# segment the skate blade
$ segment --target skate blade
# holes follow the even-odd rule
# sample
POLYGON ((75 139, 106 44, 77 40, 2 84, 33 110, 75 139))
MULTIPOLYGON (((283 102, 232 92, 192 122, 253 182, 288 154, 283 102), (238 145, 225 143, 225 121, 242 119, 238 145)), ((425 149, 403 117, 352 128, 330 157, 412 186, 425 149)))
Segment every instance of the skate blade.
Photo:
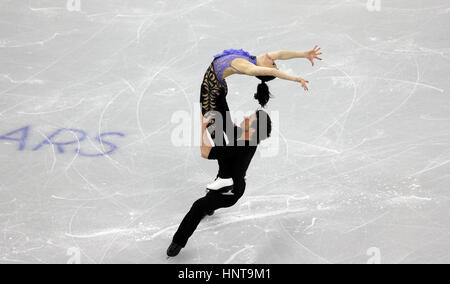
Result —
POLYGON ((208 191, 215 192, 222 192, 229 191, 233 190, 233 186, 226 186, 228 187, 224 187, 219 189, 211 189, 207 188, 206 190, 208 191))

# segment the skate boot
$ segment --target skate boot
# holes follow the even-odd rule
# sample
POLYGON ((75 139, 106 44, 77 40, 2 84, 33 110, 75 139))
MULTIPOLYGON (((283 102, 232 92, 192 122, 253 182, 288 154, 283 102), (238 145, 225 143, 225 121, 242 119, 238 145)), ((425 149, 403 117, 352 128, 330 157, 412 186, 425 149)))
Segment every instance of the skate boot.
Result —
POLYGON ((173 242, 172 242, 167 251, 167 256, 170 257, 174 257, 178 255, 183 248, 183 247, 173 242))
POLYGON ((231 191, 233 188, 233 179, 231 178, 223 179, 221 178, 217 178, 213 183, 207 185, 207 190, 211 191, 215 191, 226 192, 231 191))

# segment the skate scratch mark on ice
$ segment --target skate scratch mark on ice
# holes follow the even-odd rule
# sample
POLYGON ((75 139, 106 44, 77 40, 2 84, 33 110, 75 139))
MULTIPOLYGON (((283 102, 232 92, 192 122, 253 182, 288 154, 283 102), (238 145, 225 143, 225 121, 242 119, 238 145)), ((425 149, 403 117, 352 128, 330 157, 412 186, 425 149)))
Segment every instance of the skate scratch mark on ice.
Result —
MULTIPOLYGON (((359 76, 357 76, 353 76, 353 78, 367 78, 371 80, 379 80, 395 82, 410 84, 411 84, 431 89, 435 90, 444 94, 445 90, 428 84, 413 81, 396 79, 382 77, 362 76, 357 75, 359 76)), ((345 78, 345 76, 320 76, 322 77, 317 77, 322 79, 329 78, 345 78)))
POLYGON ((408 50, 404 50, 398 49, 394 50, 397 52, 413 54, 420 55, 425 54, 427 55, 431 53, 432 54, 436 54, 446 59, 450 59, 450 57, 445 55, 445 52, 443 51, 435 50, 422 47, 418 47, 418 49, 421 51, 408 50))
POLYGON ((351 111, 354 107, 358 100, 358 95, 357 93, 358 87, 353 77, 351 77, 348 73, 344 72, 345 71, 341 69, 340 71, 344 73, 347 76, 349 76, 349 80, 350 79, 354 89, 353 98, 351 104, 345 114, 345 117, 343 122, 340 122, 340 132, 336 140, 336 142, 340 142, 342 138, 345 128, 346 125, 351 111))
MULTIPOLYGON (((68 177, 68 171, 72 166, 77 159, 80 155, 80 151, 78 151, 76 151, 76 154, 69 164, 65 167, 64 171, 66 176, 68 177)), ((76 138, 78 146, 77 147, 78 150, 81 148, 81 144, 79 139, 77 135, 73 133, 75 138, 76 138)))
POLYGON ((242 249, 238 251, 229 257, 229 259, 228 259, 223 263, 225 264, 229 264, 240 254, 246 251, 254 248, 254 245, 246 245, 245 248, 242 249))
POLYGON ((1 116, 10 111, 18 107, 19 106, 26 104, 27 104, 33 100, 35 99, 33 98, 26 100, 17 104, 6 109, 1 112, 0 111, 0 116, 1 116))
POLYGON ((404 100, 397 106, 391 111, 387 114, 373 122, 351 132, 352 133, 354 133, 370 127, 377 124, 382 121, 386 119, 399 110, 407 103, 416 91, 419 84, 420 78, 420 72, 418 63, 415 57, 413 57, 414 62, 416 66, 416 72, 417 76, 416 81, 412 90, 406 98, 405 100, 404 100))
MULTIPOLYGON (((360 43, 353 39, 350 35, 346 34, 345 35, 346 37, 355 44, 361 48, 359 49, 364 49, 372 51, 375 54, 383 53, 384 54, 395 55, 395 56, 400 54, 401 55, 405 55, 404 52, 387 51, 380 49, 382 48, 377 49, 372 47, 366 46, 360 43)), ((401 40, 409 37, 413 37, 421 32, 419 31, 417 31, 410 34, 407 34, 394 40, 391 41, 393 42, 397 42, 401 40)), ((377 45, 374 46, 376 47, 379 45, 381 45, 381 43, 377 45)))
MULTIPOLYGON (((136 173, 130 169, 111 157, 110 155, 103 155, 102 157, 108 160, 113 167, 120 170, 125 170, 129 172, 127 173, 136 173)), ((104 153, 99 147, 98 145, 93 143, 92 139, 88 138, 85 142, 89 142, 91 147, 92 147, 100 153, 104 153)))
MULTIPOLYGON (((316 164, 307 168, 299 170, 294 170, 289 173, 265 183, 264 185, 254 188, 258 190, 262 189, 281 180, 284 180, 300 173, 307 173, 311 170, 328 164, 331 162, 327 161, 325 162, 316 164)), ((393 158, 416 148, 418 148, 415 146, 406 149, 406 150, 386 158, 370 164, 339 174, 328 178, 323 181, 328 181, 334 178, 339 177, 342 175, 354 172, 371 166, 393 158)), ((389 145, 384 145, 367 152, 368 153, 374 152, 379 154, 379 150, 380 151, 384 149, 389 149, 386 151, 393 151, 389 148, 400 145, 404 145, 406 143, 400 142, 398 143, 393 143, 389 145)), ((345 156, 349 159, 361 155, 358 151, 347 156, 345 156)), ((272 190, 270 190, 266 193, 270 193, 277 190, 276 188, 272 190)), ((425 140, 429 140, 428 136, 425 140)), ((311 188, 312 186, 306 187, 311 188)), ((436 135, 439 137, 440 135, 436 135)))
MULTIPOLYGON (((118 233, 114 233, 113 239, 111 241, 103 254, 103 255, 100 260, 100 263, 103 263, 105 259, 108 255, 112 248, 114 244, 117 240, 123 234, 118 233)), ((133 223, 137 221, 133 221, 126 227, 128 227, 133 223)), ((135 230, 131 230, 131 232, 135 232, 135 230)))
POLYGON ((433 121, 445 121, 450 120, 450 118, 439 118, 433 117, 430 115, 421 115, 420 118, 424 120, 433 121))
MULTIPOLYGON (((50 69, 59 63, 64 58, 78 50, 96 37, 108 28, 108 27, 117 19, 113 18, 103 27, 101 28, 97 31, 85 41, 73 49, 64 54, 54 61, 36 73, 28 77, 25 81, 26 82, 36 78, 38 76, 42 74, 50 69)), ((12 87, 7 89, 0 92, 0 96, 5 95, 23 85, 25 83, 20 83, 12 87)))
MULTIPOLYGON (((46 135, 39 130, 37 130, 42 137, 48 142, 50 147, 51 147, 53 154, 53 162, 50 171, 46 173, 49 174, 53 173, 54 169, 56 165, 56 161, 57 159, 56 157, 55 146, 49 139, 46 135)), ((50 177, 49 178, 50 180, 50 177)))
POLYGON ((317 220, 317 218, 313 218, 312 220, 312 224, 308 226, 308 227, 304 229, 304 233, 305 232, 314 227, 317 220))
MULTIPOLYGON (((315 137, 313 141, 317 141, 317 140, 325 135, 328 131, 330 129, 336 125, 341 119, 341 118, 345 116, 345 119, 344 124, 347 121, 348 116, 350 112, 353 108, 355 104, 357 96, 357 85, 355 81, 353 79, 348 73, 334 65, 329 65, 330 67, 322 68, 325 70, 333 69, 333 68, 341 72, 342 73, 349 79, 353 86, 353 98, 351 103, 349 107, 335 119, 335 121, 328 126, 319 136, 315 137)), ((344 130, 344 125, 342 125, 341 132, 339 136, 340 137, 341 137, 344 130)))
POLYGON ((297 213, 302 213, 308 210, 306 208, 302 208, 298 209, 293 209, 275 210, 270 212, 251 215, 243 216, 237 216, 236 213, 230 213, 222 215, 224 219, 217 220, 221 223, 205 226, 199 229, 198 232, 201 232, 214 229, 230 224, 238 223, 246 221, 252 220, 262 219, 281 215, 297 213))
MULTIPOLYGON (((359 171, 359 170, 367 168, 373 166, 382 162, 390 160, 405 153, 417 148, 417 147, 413 146, 415 147, 410 147, 406 149, 407 150, 395 154, 388 157, 369 164, 338 174, 327 178, 322 180, 323 182, 327 182, 331 180, 347 174, 359 171)), ((312 169, 328 164, 329 164, 329 162, 325 162, 314 166, 309 167, 309 168, 298 171, 294 171, 282 177, 274 179, 274 180, 266 183, 262 186, 261 186, 256 189, 261 189, 279 181, 287 178, 291 176, 296 175, 303 172, 307 172, 312 169)), ((313 187, 317 185, 313 184, 304 188, 304 189, 308 189, 313 187)), ((355 156, 360 155, 360 153, 356 153, 349 156, 351 157, 355 156)), ((277 189, 273 189, 273 190, 268 191, 268 193, 275 191, 277 189)))
POLYGON ((370 141, 373 141, 379 139, 383 137, 384 133, 383 131, 377 131, 377 132, 374 136, 370 137, 366 137, 362 139, 362 141, 354 146, 351 147, 343 150, 343 152, 348 152, 356 149, 360 147, 366 143, 370 141))
MULTIPOLYGON (((79 81, 76 83, 63 88, 62 90, 65 90, 80 86, 86 85, 87 82, 97 82, 99 77, 100 78, 105 75, 109 74, 112 69, 114 68, 114 64, 110 64, 110 67, 105 71, 101 73, 96 73, 96 76, 92 77, 92 76, 88 78, 89 79, 83 81, 79 81)), ((82 95, 80 94, 92 93, 95 91, 100 90, 109 86, 115 85, 116 84, 120 84, 120 82, 111 82, 111 83, 98 87, 84 91, 80 92, 77 92, 77 94, 82 95)), ((129 44, 124 47, 119 49, 109 57, 105 58, 105 61, 108 61, 115 56, 122 50, 126 48, 134 42, 132 40, 129 44)))
MULTIPOLYGON (((137 125, 140 132, 142 141, 144 141, 149 137, 151 137, 149 135, 145 134, 142 124, 140 116, 140 110, 144 95, 151 86, 153 82, 153 81, 166 67, 167 69, 169 64, 166 65, 161 67, 154 73, 152 77, 143 84, 145 85, 143 89, 140 93, 138 99, 136 107, 136 115, 137 125)), ((156 133, 154 132, 151 134, 153 135, 156 133)))
POLYGON ((115 193, 109 196, 105 196, 97 198, 89 198, 85 199, 77 198, 69 198, 53 195, 52 194, 51 198, 59 200, 72 201, 77 201, 81 202, 81 201, 85 202, 88 201, 92 201, 107 200, 113 197, 119 196, 121 194, 115 193))
POLYGON ((391 11, 395 11, 395 12, 399 11, 416 12, 421 14, 426 11, 434 10, 438 10, 436 11, 439 12, 446 9, 448 6, 449 5, 445 5, 430 7, 412 8, 403 8, 389 7, 385 5, 384 5, 383 9, 385 9, 391 11))
POLYGON ((438 238, 425 243, 415 249, 411 252, 407 254, 398 261, 397 262, 397 263, 401 263, 407 259, 408 257, 421 250, 443 239, 447 240, 447 239, 450 234, 450 233, 447 233, 442 236, 438 238))
POLYGON ((378 164, 382 162, 390 160, 405 153, 417 148, 417 147, 413 146, 415 147, 411 147, 401 152, 399 152, 388 157, 377 161, 348 171, 335 175, 323 180, 323 181, 327 181, 347 174, 359 171, 359 170, 367 168, 378 164))
MULTIPOLYGON (((79 80, 78 79, 76 83, 69 84, 61 89, 61 93, 65 93, 65 91, 80 86, 86 86, 88 82, 96 82, 100 81, 98 79, 110 73, 113 68, 112 64, 106 71, 102 72, 97 72, 95 76, 91 76, 84 80, 79 80)), ((77 95, 81 96, 81 95, 93 93, 98 93, 95 91, 100 91, 100 90, 116 84, 121 84, 117 82, 111 82, 107 84, 103 84, 97 87, 93 87, 93 88, 82 91, 77 92, 77 95)))
MULTIPOLYGON (((161 204, 165 203, 166 201, 170 199, 170 196, 168 196, 160 201, 160 202, 155 203, 152 207, 148 209, 138 217, 132 221, 128 223, 125 227, 128 228, 139 221, 141 219, 146 215, 152 210, 161 204)), ((116 240, 123 234, 117 233, 115 233, 115 235, 110 243, 108 247, 105 251, 100 261, 102 263, 111 249, 116 240)), ((159 231, 158 232, 153 234, 149 239, 151 239, 161 234, 173 229, 174 230, 179 227, 177 226, 179 225, 174 225, 159 231)), ((138 230, 134 229, 130 229, 124 232, 132 232, 134 233, 138 230)), ((192 188, 197 187, 199 186, 197 185, 192 187, 192 188)), ((147 238, 144 239, 147 240, 147 238)))
POLYGON ((316 257, 321 261, 327 264, 331 264, 331 262, 325 258, 316 253, 301 243, 296 239, 293 237, 291 233, 287 231, 284 225, 280 222, 278 222, 280 226, 287 235, 290 238, 297 244, 302 248, 309 252, 311 254, 316 257))
MULTIPOLYGON (((152 26, 155 22, 162 14, 163 7, 157 13, 156 11, 156 16, 152 19, 151 23, 147 25, 147 21, 148 23, 149 19, 144 20, 137 30, 136 41, 137 44, 140 44, 141 37, 148 29, 148 28, 152 26)), ((148 16, 149 18, 154 16, 154 14, 148 16)))
POLYGON ((347 234, 353 232, 362 228, 370 224, 374 223, 379 220, 391 212, 389 211, 387 211, 379 216, 361 225, 355 227, 343 233, 343 234, 347 234))
MULTIPOLYGON (((73 235, 73 231, 72 228, 75 217, 76 217, 81 209, 85 207, 89 202, 89 201, 82 203, 77 209, 76 209, 69 222, 69 233, 66 233, 66 237, 67 236, 73 235)), ((91 262, 96 264, 97 262, 84 252, 84 250, 81 250, 82 255, 89 259, 91 262)), ((75 237, 71 237, 75 247, 81 247, 77 242, 75 239, 75 237)))
POLYGON ((131 232, 133 230, 127 229, 109 229, 111 230, 107 230, 95 233, 87 234, 80 234, 74 235, 76 234, 66 233, 65 235, 72 238, 83 239, 97 238, 107 236, 113 234, 122 234, 131 232))
POLYGON ((316 149, 324 151, 333 153, 334 154, 339 154, 343 153, 334 149, 329 148, 317 145, 312 144, 305 142, 290 139, 286 140, 289 142, 301 144, 307 146, 309 146, 316 149))
POLYGON ((11 204, 17 201, 17 200, 15 197, 13 200, 2 203, 0 203, 0 205, 4 206, 5 205, 11 204))
POLYGON ((35 8, 30 6, 28 7, 31 11, 36 12, 41 12, 58 11, 65 11, 65 9, 60 7, 47 7, 35 8))
MULTIPOLYGON (((31 32, 37 32, 41 31, 41 29, 34 27, 22 24, 20 24, 16 21, 17 22, 12 22, 4 21, 0 20, 0 25, 1 23, 4 28, 7 24, 8 25, 12 26, 16 28, 20 28, 22 30, 28 30, 31 32)), ((0 7, 1 9, 1 5, 0 7)), ((24 31, 23 33, 25 33, 24 31)), ((21 32, 20 34, 22 34, 21 32)))
POLYGON ((392 198, 386 201, 389 203, 399 204, 400 203, 408 203, 408 201, 432 201, 432 198, 420 197, 413 195, 409 196, 401 196, 392 198))
POLYGON ((274 199, 286 199, 287 201, 294 200, 306 200, 310 199, 310 196, 309 195, 305 196, 297 197, 297 195, 259 195, 255 196, 250 196, 246 199, 249 200, 245 203, 249 203, 257 201, 261 202, 262 201, 274 201, 274 199))
POLYGON ((186 88, 184 88, 172 77, 167 76, 163 75, 161 75, 171 81, 174 84, 181 90, 186 100, 186 102, 189 107, 191 113, 194 113, 193 106, 189 97, 189 96, 186 91, 186 88))
MULTIPOLYGON (((143 86, 143 90, 139 93, 138 99, 136 107, 136 115, 137 125, 142 137, 142 141, 144 141, 148 138, 144 132, 141 121, 140 116, 140 109, 142 101, 146 92, 151 86, 153 82, 153 81, 164 69, 169 67, 171 62, 175 61, 175 58, 172 58, 165 66, 161 66, 151 77, 150 79, 143 82, 139 87, 139 90, 143 86)), ((148 27, 146 27, 142 32, 142 28, 138 31, 138 35, 136 39, 136 42, 140 43, 139 42, 141 35, 147 31, 154 23, 158 17, 159 17, 163 14, 159 13, 154 19, 148 27)), ((168 49, 167 48, 166 51, 166 55, 168 51, 168 49)))
POLYGON ((15 80, 8 74, 1 74, 1 78, 2 77, 7 80, 13 84, 21 84, 38 85, 44 85, 45 82, 42 80, 36 80, 38 79, 32 80, 23 80, 21 81, 15 80))
MULTIPOLYGON (((166 64, 162 66, 147 80, 142 84, 141 84, 143 87, 138 99, 136 109, 136 117, 138 128, 141 134, 141 140, 144 141, 155 134, 159 133, 159 131, 148 134, 145 134, 142 125, 140 115, 140 111, 142 100, 143 102, 144 95, 147 91, 152 85, 154 80, 164 69, 168 69, 169 68, 175 63, 183 58, 188 53, 193 49, 196 47, 194 46, 193 46, 188 49, 182 54, 177 57, 175 57, 170 60, 166 64)), ((165 125, 171 125, 170 121, 165 125)), ((168 53, 168 48, 167 51, 168 53)))
MULTIPOLYGON (((128 86, 128 87, 123 89, 113 98, 110 101, 105 107, 102 112, 99 119, 99 122, 98 137, 101 137, 101 126, 103 121, 104 115, 111 104, 124 92, 129 89, 131 89, 134 93, 135 91, 134 87, 127 81, 128 80, 123 79, 128 86)), ((105 155, 106 159, 111 163, 111 165, 117 169, 125 169, 130 173, 132 173, 131 169, 130 169, 123 165, 119 162, 115 160, 109 155, 105 155)), ((101 149, 96 145, 93 144, 91 140, 89 140, 90 144, 97 150, 105 154, 106 150, 104 146, 102 138, 100 141, 101 143, 101 149)), ((69 168, 70 167, 66 167, 66 172, 69 168)), ((79 153, 77 150, 77 157, 79 153)))
MULTIPOLYGON (((226 219, 218 220, 222 222, 218 224, 206 225, 202 225, 196 232, 202 232, 211 230, 230 224, 238 223, 250 220, 260 219, 268 217, 271 217, 284 214, 297 213, 305 212, 308 209, 304 208, 294 210, 279 210, 261 214, 251 215, 246 216, 242 217, 236 216, 235 213, 230 213, 222 216, 226 219)), ((167 232, 175 231, 178 227, 178 225, 174 225, 163 229, 153 234, 144 240, 151 240, 167 232)))
MULTIPOLYGON (((78 175, 93 189, 101 196, 105 196, 99 188, 92 183, 84 176, 79 172, 77 168, 73 167, 73 168, 78 175)), ((121 208, 124 212, 128 212, 132 211, 132 209, 124 203, 121 202, 116 200, 117 199, 112 198, 111 200, 110 198, 110 202, 114 204, 119 208, 121 208)))
MULTIPOLYGON (((192 7, 188 9, 181 9, 175 10, 168 12, 163 12, 164 8, 164 7, 161 8, 161 12, 157 12, 159 17, 160 16, 169 16, 173 18, 179 18, 183 16, 183 14, 187 14, 212 2, 214 2, 214 0, 208 0, 204 2, 192 7)), ((151 14, 142 14, 138 15, 134 14, 128 14, 120 13, 122 14, 117 14, 117 17, 122 17, 126 18, 128 17, 135 18, 150 17, 154 16, 155 13, 151 14)))
MULTIPOLYGON (((123 79, 121 80, 124 81, 127 86, 127 87, 119 91, 106 105, 101 113, 99 118, 98 129, 98 137, 102 137, 100 136, 102 133, 102 125, 104 118, 104 116, 109 107, 115 102, 115 100, 128 90, 130 89, 133 93, 135 93, 135 89, 134 88, 127 80, 123 79)), ((107 152, 106 151, 104 144, 102 139, 100 139, 100 146, 103 153, 107 152)))
POLYGON ((426 168, 409 176, 410 177, 415 177, 424 173, 426 173, 428 172, 436 169, 446 165, 450 163, 450 160, 448 160, 446 161, 441 163, 430 168, 426 168))
MULTIPOLYGON (((47 39, 42 40, 34 42, 24 44, 20 45, 14 45, 0 44, 0 48, 19 48, 32 46, 36 45, 40 45, 42 46, 53 40, 57 38, 57 37, 70 35, 76 32, 79 32, 79 30, 71 30, 73 31, 63 32, 58 32, 56 33, 52 36, 47 39)), ((38 84, 42 84, 42 81, 38 80, 35 81, 38 81, 38 84)))
POLYGON ((286 159, 289 159, 289 146, 288 141, 281 131, 282 130, 277 129, 275 130, 276 134, 278 131, 279 136, 281 137, 284 142, 286 146, 286 159))
MULTIPOLYGON (((207 0, 192 7, 188 9, 178 9, 180 10, 174 12, 178 12, 181 11, 179 15, 175 15, 175 17, 181 17, 186 14, 188 14, 197 9, 207 5, 214 2, 214 0, 207 0)), ((172 12, 167 12, 171 15, 174 13, 172 12)))
POLYGON ((178 225, 172 225, 174 226, 170 226, 155 233, 151 235, 148 239, 149 240, 153 239, 163 234, 172 230, 175 231, 178 227, 178 225))
POLYGON ((61 112, 76 108, 77 107, 82 104, 85 100, 85 98, 82 98, 78 103, 72 106, 66 107, 67 108, 62 108, 46 112, 38 112, 34 113, 26 112, 17 112, 18 114, 27 115, 38 115, 53 114, 59 112, 61 112))

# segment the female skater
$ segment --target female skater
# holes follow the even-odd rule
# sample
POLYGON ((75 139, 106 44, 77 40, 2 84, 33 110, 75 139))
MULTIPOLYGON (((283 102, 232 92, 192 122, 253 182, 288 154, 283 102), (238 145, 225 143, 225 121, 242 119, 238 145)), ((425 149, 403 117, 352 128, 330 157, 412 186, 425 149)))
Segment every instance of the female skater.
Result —
MULTIPOLYGON (((297 58, 306 58, 314 65, 314 60, 323 60, 318 56, 322 54, 319 47, 315 46, 311 51, 303 52, 282 50, 263 54, 256 56, 251 55, 242 49, 231 49, 225 50, 221 53, 214 56, 214 59, 205 73, 201 89, 200 103, 201 103, 203 117, 212 117, 208 126, 208 130, 214 142, 215 146, 220 146, 225 144, 225 133, 229 141, 233 141, 235 129, 232 123, 226 98, 228 89, 225 78, 235 74, 243 74, 256 77, 261 80, 254 97, 259 102, 262 107, 265 107, 271 96, 266 82, 277 78, 300 83, 304 90, 308 91, 308 81, 300 77, 292 76, 278 69, 275 60, 287 60, 297 58)), ((214 183, 207 185, 207 190, 231 190, 234 183, 224 167, 214 183)), ((219 160, 219 168, 222 162, 219 160)))

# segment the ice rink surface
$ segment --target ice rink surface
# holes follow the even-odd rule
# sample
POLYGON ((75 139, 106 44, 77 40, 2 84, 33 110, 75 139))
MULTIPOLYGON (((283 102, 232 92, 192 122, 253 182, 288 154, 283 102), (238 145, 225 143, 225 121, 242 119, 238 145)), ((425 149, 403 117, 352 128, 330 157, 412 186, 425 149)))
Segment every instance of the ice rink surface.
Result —
MULTIPOLYGON (((450 5, 448 0, 381 0, 313 1, 299 0, 217 1, 209 0, 171 1, 85 0, 80 3, 51 0, 0 0, 0 263, 356 263, 450 263, 449 185, 450 181, 450 36, 450 5), (304 59, 277 62, 281 70, 311 81, 308 95, 295 83, 279 80, 268 83, 275 97, 267 109, 280 117, 272 139, 279 141, 275 156, 257 154, 248 172, 246 194, 235 207, 217 212, 215 216, 206 218, 178 258, 166 260, 165 251, 179 223, 194 201, 203 195, 205 186, 216 174, 217 164, 201 159, 197 144, 174 145, 173 134, 179 125, 177 115, 194 120, 202 78, 214 55, 228 48, 242 48, 255 55, 278 50, 311 50, 316 43, 322 47, 324 61, 313 67, 304 59)), ((246 76, 227 77, 229 89, 228 100, 232 111, 251 111, 258 107, 253 97, 258 81, 246 76)))

